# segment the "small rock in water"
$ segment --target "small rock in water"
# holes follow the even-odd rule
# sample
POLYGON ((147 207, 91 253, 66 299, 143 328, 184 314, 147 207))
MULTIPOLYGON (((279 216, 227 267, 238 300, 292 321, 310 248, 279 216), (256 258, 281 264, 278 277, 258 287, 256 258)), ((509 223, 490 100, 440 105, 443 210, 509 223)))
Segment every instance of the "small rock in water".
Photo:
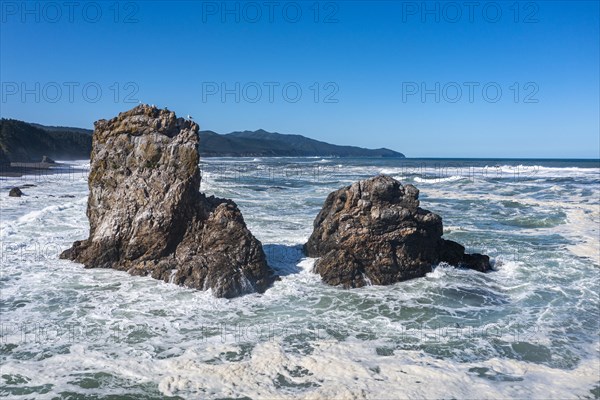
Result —
POLYGON ((484 272, 491 269, 488 256, 479 254, 464 254, 465 248, 456 242, 442 239, 443 229, 441 217, 419 207, 418 189, 410 184, 404 185, 390 177, 382 175, 358 182, 334 192, 328 196, 322 209, 314 221, 314 230, 305 246, 305 253, 311 257, 320 257, 315 264, 315 272, 320 274, 324 282, 333 285, 341 285, 346 288, 359 287, 371 284, 384 285, 422 276, 431 271, 433 265, 443 262, 456 266, 461 266, 484 272))
POLYGON ((56 162, 54 160, 47 156, 43 156, 41 163, 55 164, 56 162))
POLYGON ((15 187, 10 190, 9 195, 11 197, 20 197, 24 194, 23 193, 18 187, 15 187))

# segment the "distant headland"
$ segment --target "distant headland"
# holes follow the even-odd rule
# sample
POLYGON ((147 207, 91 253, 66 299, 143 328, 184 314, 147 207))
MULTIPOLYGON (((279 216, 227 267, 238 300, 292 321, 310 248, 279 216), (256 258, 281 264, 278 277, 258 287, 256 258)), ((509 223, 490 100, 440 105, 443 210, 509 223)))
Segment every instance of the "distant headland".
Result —
MULTIPOLYGON (((275 133, 260 129, 256 131, 244 131, 221 134, 211 131, 200 131, 201 157, 371 157, 404 158, 404 154, 386 148, 370 149, 353 146, 340 146, 312 139, 299 135, 275 133)), ((39 163, 44 156, 57 160, 89 159, 92 146, 92 130, 79 128, 47 126, 11 119, 1 118, 0 123, 0 163, 7 165, 11 163, 39 163)))

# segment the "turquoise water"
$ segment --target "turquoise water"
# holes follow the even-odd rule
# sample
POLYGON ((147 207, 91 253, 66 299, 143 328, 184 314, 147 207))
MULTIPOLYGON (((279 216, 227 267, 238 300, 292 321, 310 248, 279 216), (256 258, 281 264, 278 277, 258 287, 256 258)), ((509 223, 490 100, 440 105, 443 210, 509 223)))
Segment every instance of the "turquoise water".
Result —
POLYGON ((2 395, 14 398, 91 398, 115 395, 136 398, 391 398, 598 398, 600 387, 599 370, 600 162, 581 160, 460 160, 422 159, 221 158, 202 160, 202 192, 236 200, 250 229, 262 241, 269 262, 283 278, 264 294, 230 300, 113 270, 84 270, 80 265, 56 259, 60 251, 87 234, 86 201, 88 180, 84 172, 1 180, 2 226, 1 326, 2 395), (440 265, 427 277, 386 287, 371 286, 350 291, 324 285, 311 270, 314 260, 304 258, 300 248, 312 231, 312 223, 329 191, 381 172, 420 188, 421 206, 443 216, 445 237, 464 243, 468 250, 491 255, 496 271, 485 274, 440 265), (8 198, 8 187, 32 182, 22 198, 8 198))

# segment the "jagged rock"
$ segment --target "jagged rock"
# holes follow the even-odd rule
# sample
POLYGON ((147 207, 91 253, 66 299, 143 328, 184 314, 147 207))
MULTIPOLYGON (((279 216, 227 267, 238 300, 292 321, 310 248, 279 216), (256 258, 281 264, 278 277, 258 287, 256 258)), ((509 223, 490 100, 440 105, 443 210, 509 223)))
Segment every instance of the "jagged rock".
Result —
POLYGON ((439 256, 439 260, 455 266, 460 266, 479 271, 484 272, 491 270, 490 261, 489 256, 476 253, 472 254, 465 254, 465 247, 456 242, 442 239, 439 256))
POLYGON ((247 229, 241 213, 233 201, 205 196, 199 192, 200 180, 198 145, 198 124, 175 116, 174 112, 141 105, 110 120, 100 120, 95 123, 89 180, 89 193, 87 213, 90 223, 90 234, 88 240, 78 241, 60 256, 79 262, 90 268, 101 267, 123 270, 136 275, 150 275, 155 278, 202 290, 211 289, 216 296, 228 298, 252 292, 264 292, 275 278, 272 270, 268 267, 262 245, 247 229))
POLYGON ((9 197, 21 197, 23 194, 19 187, 13 187, 9 192, 9 197))
POLYGON ((333 285, 341 285, 347 288, 363 286, 369 284, 385 285, 422 276, 431 271, 433 266, 441 262, 483 271, 491 270, 488 256, 477 254, 464 254, 465 247, 455 242, 442 239, 443 229, 441 217, 419 207, 418 189, 412 185, 402 185, 393 178, 381 175, 370 179, 358 182, 329 194, 322 209, 314 221, 314 230, 304 248, 309 257, 320 257, 315 264, 315 271, 321 275, 324 282, 333 285))

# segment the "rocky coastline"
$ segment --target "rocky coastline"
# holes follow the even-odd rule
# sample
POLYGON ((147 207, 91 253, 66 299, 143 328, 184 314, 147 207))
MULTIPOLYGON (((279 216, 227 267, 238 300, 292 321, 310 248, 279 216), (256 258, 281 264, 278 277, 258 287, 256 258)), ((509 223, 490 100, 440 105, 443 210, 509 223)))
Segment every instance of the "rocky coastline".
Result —
MULTIPOLYGON (((109 120, 97 120, 93 135, 87 213, 90 225, 89 237, 75 243, 59 257, 84 264, 88 268, 111 268, 201 290, 211 290, 216 297, 232 298, 250 293, 262 293, 278 279, 276 272, 269 266, 261 243, 247 228, 240 210, 232 200, 208 197, 200 192, 199 147, 199 126, 190 119, 177 118, 174 112, 146 105, 140 105, 109 120)), ((351 288, 374 284, 384 285, 424 276, 436 265, 442 262, 483 272, 491 270, 489 257, 481 254, 466 254, 463 245, 442 238, 443 229, 441 217, 419 207, 418 189, 411 185, 404 185, 390 177, 382 175, 358 182, 330 193, 314 222, 314 230, 304 248, 306 256, 317 258, 314 269, 326 284, 351 288)))

